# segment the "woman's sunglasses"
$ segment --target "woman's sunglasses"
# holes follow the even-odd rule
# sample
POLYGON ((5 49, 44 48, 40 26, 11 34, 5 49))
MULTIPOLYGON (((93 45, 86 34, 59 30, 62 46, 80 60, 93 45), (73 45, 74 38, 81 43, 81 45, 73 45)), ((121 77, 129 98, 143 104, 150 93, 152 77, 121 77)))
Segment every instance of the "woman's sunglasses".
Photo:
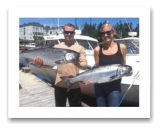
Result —
POLYGON ((68 33, 73 34, 74 34, 74 31, 64 31, 65 34, 70 34, 68 33))
POLYGON ((109 31, 105 32, 101 32, 101 35, 104 36, 105 34, 110 35, 111 35, 112 31, 109 31))

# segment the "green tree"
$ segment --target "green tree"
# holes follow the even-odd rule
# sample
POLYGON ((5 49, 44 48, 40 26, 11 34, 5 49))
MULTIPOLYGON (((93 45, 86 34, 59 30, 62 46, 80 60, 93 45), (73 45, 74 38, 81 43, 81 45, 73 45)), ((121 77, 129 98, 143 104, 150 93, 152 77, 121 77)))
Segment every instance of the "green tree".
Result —
MULTIPOLYGON (((117 36, 116 34, 114 37, 115 38, 122 38, 129 37, 128 35, 128 31, 129 33, 131 28, 132 31, 136 31, 139 37, 139 24, 137 24, 137 25, 133 30, 132 25, 133 25, 132 23, 128 23, 128 26, 127 23, 122 23, 122 21, 117 22, 119 23, 115 23, 117 24, 112 26, 115 28, 117 36), (130 30, 129 28, 130 26, 130 30)), ((82 35, 90 36, 94 38, 100 38, 102 37, 100 33, 100 29, 105 22, 106 24, 106 21, 102 22, 101 21, 98 25, 94 24, 88 24, 87 22, 85 23, 83 28, 82 31, 82 35)))
POLYGON ((89 36, 90 34, 90 30, 91 26, 90 28, 91 24, 90 26, 87 22, 84 24, 84 28, 82 30, 82 35, 84 35, 89 36))
POLYGON ((100 37, 100 33, 99 30, 92 30, 91 35, 90 36, 94 38, 96 38, 100 37))
POLYGON ((77 23, 77 17, 75 20, 75 29, 79 29, 77 23))
POLYGON ((98 24, 97 29, 97 30, 101 30, 100 29, 102 26, 103 25, 102 22, 98 24))
POLYGON ((137 32, 137 37, 139 37, 139 22, 134 29, 134 30, 132 31, 137 32))

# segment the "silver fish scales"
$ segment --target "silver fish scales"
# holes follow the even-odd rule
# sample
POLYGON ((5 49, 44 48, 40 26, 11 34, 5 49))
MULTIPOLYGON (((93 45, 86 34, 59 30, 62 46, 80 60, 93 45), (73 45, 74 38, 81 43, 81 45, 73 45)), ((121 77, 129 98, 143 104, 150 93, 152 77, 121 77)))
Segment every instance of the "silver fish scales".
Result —
POLYGON ((110 64, 112 65, 108 65, 95 67, 91 69, 79 74, 76 76, 72 78, 68 77, 61 77, 61 79, 63 79, 66 84, 67 88, 67 91, 69 91, 72 86, 75 82, 79 82, 83 84, 85 84, 89 79, 91 82, 92 83, 104 83, 113 81, 119 79, 128 74, 129 74, 132 69, 132 67, 127 65, 115 64, 110 64))
POLYGON ((59 48, 41 48, 39 49, 29 50, 22 53, 20 53, 19 57, 22 58, 27 59, 25 60, 32 61, 33 63, 34 58, 36 58, 38 56, 43 59, 44 64, 53 66, 55 65, 59 65, 69 63, 74 61, 78 59, 80 55, 78 52, 72 50, 59 48))

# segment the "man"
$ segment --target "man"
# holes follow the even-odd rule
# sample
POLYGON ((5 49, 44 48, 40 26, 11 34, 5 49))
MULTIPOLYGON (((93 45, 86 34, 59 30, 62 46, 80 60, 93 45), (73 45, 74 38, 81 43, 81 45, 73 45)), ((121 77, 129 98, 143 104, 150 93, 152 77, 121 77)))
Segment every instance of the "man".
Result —
MULTIPOLYGON (((61 65, 57 67, 57 74, 55 84, 55 101, 56 107, 61 107, 66 106, 66 100, 68 97, 69 104, 70 106, 75 107, 80 107, 81 105, 81 94, 80 87, 78 82, 74 83, 74 84, 68 92, 66 92, 66 85, 64 81, 59 77, 64 76, 75 76, 79 73, 79 69, 81 69, 85 70, 87 67, 87 63, 85 51, 83 47, 76 43, 74 43, 75 28, 72 24, 68 23, 64 25, 63 32, 65 38, 65 42, 63 42, 59 44, 54 46, 56 48, 60 48, 73 50, 80 53, 80 56, 78 60, 72 63, 64 64, 66 65, 61 65)), ((43 64, 43 59, 42 59, 39 57, 38 57, 34 59, 34 62, 35 64, 45 68, 46 67, 51 68, 54 66, 47 66, 43 64)))

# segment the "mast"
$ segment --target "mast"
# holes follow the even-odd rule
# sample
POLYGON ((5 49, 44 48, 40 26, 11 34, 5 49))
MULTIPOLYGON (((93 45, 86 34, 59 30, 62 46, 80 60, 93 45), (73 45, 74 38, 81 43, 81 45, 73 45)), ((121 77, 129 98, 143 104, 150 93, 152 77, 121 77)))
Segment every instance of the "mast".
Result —
POLYGON ((59 29, 59 17, 58 19, 58 31, 59 29))

